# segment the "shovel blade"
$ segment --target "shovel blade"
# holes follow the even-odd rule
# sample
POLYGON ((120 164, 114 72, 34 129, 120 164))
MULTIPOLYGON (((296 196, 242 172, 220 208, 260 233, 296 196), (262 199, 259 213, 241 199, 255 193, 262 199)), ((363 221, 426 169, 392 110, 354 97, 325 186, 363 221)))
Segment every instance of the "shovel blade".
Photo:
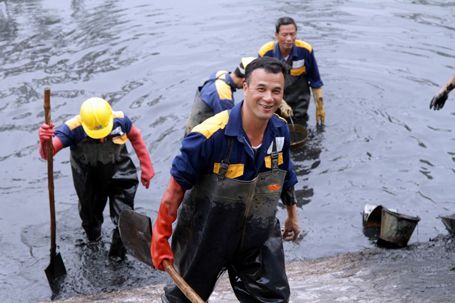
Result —
POLYGON ((59 290, 59 284, 60 278, 64 277, 66 274, 66 269, 61 256, 58 252, 55 256, 51 257, 51 259, 50 263, 46 269, 45 268, 45 273, 48 280, 50 286, 53 291, 55 292, 59 290))
POLYGON ((123 210, 119 217, 118 227, 122 241, 128 252, 138 260, 150 266, 152 266, 151 254, 150 249, 152 233, 152 223, 149 217, 131 210, 123 210))

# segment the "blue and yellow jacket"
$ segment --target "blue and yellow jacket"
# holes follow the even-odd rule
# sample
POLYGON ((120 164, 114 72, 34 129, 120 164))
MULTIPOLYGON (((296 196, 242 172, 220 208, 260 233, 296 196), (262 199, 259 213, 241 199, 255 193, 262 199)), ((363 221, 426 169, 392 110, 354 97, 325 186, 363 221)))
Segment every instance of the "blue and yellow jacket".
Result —
MULTIPOLYGON (((60 140, 65 148, 69 146, 72 149, 76 148, 78 143, 84 139, 88 137, 84 130, 82 126, 81 119, 79 115, 77 115, 67 121, 56 129, 55 134, 60 140)), ((113 128, 110 134, 112 137, 112 141, 117 144, 123 144, 127 142, 127 135, 130 131, 132 126, 132 122, 123 112, 119 111, 114 111, 113 113, 114 119, 113 124, 113 128)))
POLYGON ((317 64, 312 46, 307 42, 300 40, 296 40, 288 60, 285 60, 282 56, 277 42, 271 41, 263 45, 260 49, 258 54, 260 58, 264 56, 274 57, 289 64, 291 76, 297 77, 302 76, 306 78, 311 88, 319 88, 323 86, 323 83, 320 76, 317 64))
POLYGON ((194 128, 183 140, 180 153, 172 162, 171 174, 182 187, 187 190, 197 183, 202 176, 219 172, 221 161, 225 159, 228 149, 228 140, 232 140, 231 150, 228 170, 226 176, 228 178, 248 181, 254 179, 261 172, 269 171, 272 165, 271 156, 273 137, 277 145, 279 168, 287 171, 282 190, 286 190, 297 183, 297 179, 292 162, 289 157, 290 139, 289 130, 286 121, 274 114, 270 120, 266 129, 261 147, 255 153, 252 148, 242 126, 241 113, 243 101, 233 107, 231 111, 224 111, 206 120, 194 128))
POLYGON ((210 75, 209 79, 206 81, 200 89, 200 93, 201 99, 204 103, 212 109, 214 114, 216 114, 224 110, 231 109, 234 105, 234 98, 233 94, 236 90, 235 85, 230 75, 227 71, 219 71, 210 75))

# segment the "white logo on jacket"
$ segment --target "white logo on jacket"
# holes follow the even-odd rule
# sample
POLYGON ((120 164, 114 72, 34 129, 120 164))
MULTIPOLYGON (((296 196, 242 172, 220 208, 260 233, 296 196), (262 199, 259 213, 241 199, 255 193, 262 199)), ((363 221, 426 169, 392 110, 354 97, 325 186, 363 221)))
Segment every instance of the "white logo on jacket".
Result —
MULTIPOLYGON (((284 144, 284 137, 277 137, 275 138, 276 146, 276 151, 278 152, 282 151, 284 144)), ((273 150, 273 141, 272 141, 267 151, 267 154, 271 154, 273 150)))
POLYGON ((295 61, 292 62, 292 68, 300 68, 304 66, 305 60, 303 59, 295 61))

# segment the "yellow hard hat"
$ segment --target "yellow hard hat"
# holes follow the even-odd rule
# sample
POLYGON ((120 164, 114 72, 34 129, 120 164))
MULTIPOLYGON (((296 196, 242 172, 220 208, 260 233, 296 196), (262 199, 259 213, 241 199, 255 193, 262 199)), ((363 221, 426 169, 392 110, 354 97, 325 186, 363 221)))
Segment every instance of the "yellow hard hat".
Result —
POLYGON ((113 118, 112 109, 109 103, 105 100, 101 98, 95 97, 91 97, 82 103, 80 110, 80 115, 82 126, 84 130, 88 136, 94 139, 98 139, 106 137, 112 131, 113 125, 113 118))
POLYGON ((235 73, 238 76, 242 78, 246 77, 245 76, 245 70, 248 64, 251 62, 255 59, 257 59, 254 57, 242 57, 238 67, 236 68, 235 73))

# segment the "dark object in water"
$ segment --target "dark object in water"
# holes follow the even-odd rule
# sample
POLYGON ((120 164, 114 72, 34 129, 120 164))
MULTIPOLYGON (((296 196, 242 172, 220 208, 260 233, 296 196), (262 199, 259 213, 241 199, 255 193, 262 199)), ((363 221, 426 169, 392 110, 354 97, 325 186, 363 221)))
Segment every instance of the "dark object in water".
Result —
POLYGON ((298 124, 294 124, 292 120, 291 119, 291 124, 287 124, 290 132, 291 144, 290 143, 291 148, 293 148, 302 147, 305 143, 307 139, 308 135, 308 132, 306 128, 302 125, 298 124))
POLYGON ((420 220, 420 218, 406 215, 395 212, 390 210, 386 208, 382 208, 382 216, 380 232, 378 241, 378 245, 380 246, 392 248, 397 247, 395 248, 405 247, 407 244, 417 224, 420 220))
MULTIPOLYGON (((152 223, 150 218, 144 215, 137 213, 132 210, 123 210, 120 214, 118 226, 121 238, 129 253, 130 253, 140 261, 151 266, 152 266, 150 247, 151 247, 152 229, 152 223)), ((191 302, 198 303, 203 303, 204 301, 200 297, 186 282, 175 269, 173 265, 167 260, 163 260, 163 266, 165 270, 171 277, 177 286, 191 302)))
POLYGON ((366 204, 364 208, 363 215, 362 220, 363 218, 363 234, 371 240, 377 240, 379 236, 381 224, 382 213, 383 205, 378 205, 366 204))
POLYGON ((131 210, 124 210, 120 213, 118 226, 121 239, 128 252, 140 261, 152 267, 152 263, 150 249, 152 230, 152 223, 150 218, 144 215, 135 212, 131 210))
POLYGON ((448 231, 451 235, 455 235, 455 214, 451 214, 453 215, 446 216, 442 216, 440 217, 442 222, 448 231))

